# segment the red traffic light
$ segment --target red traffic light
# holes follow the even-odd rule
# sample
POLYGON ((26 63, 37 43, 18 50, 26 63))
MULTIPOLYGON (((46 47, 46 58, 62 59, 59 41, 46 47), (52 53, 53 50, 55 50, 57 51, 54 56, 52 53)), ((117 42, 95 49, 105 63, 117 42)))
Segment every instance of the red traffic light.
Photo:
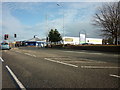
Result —
POLYGON ((7 34, 4 35, 4 40, 7 40, 9 37, 9 35, 7 34))

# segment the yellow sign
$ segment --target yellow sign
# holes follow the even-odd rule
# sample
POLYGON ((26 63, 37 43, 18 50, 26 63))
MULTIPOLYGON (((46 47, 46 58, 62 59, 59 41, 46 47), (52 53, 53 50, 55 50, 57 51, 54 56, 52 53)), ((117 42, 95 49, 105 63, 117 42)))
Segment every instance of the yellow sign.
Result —
POLYGON ((89 42, 96 42, 97 43, 103 41, 101 40, 89 40, 89 42))
POLYGON ((65 38, 65 41, 68 42, 73 42, 73 38, 65 38))

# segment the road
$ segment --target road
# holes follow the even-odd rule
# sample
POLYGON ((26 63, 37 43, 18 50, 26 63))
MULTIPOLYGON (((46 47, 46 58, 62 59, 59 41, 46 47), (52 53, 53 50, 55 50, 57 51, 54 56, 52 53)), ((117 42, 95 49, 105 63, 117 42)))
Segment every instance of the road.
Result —
POLYGON ((118 69, 120 69, 119 63, 118 60, 118 54, 107 53, 91 51, 77 50, 79 51, 69 50, 61 50, 53 49, 41 48, 27 47, 23 47, 21 48, 17 48, 9 50, 3 50, 0 62, 2 62, 2 88, 52 88, 120 88, 119 86, 120 80, 120 74, 118 69), (14 75, 12 75, 10 71, 11 70, 14 75), (17 79, 17 81, 14 76, 15 75, 17 79))

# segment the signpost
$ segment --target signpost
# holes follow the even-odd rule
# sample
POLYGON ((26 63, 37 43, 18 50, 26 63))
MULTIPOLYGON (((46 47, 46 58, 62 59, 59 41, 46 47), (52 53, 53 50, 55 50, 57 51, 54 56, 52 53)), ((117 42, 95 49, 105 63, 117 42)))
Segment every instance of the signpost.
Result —
POLYGON ((80 44, 85 43, 86 43, 86 35, 84 34, 80 34, 80 44))

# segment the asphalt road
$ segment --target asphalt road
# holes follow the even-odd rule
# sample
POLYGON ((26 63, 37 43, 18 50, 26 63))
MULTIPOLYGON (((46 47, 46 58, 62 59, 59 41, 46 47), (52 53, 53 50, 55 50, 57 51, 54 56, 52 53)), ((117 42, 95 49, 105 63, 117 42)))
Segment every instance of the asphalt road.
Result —
POLYGON ((60 50, 53 49, 37 48, 33 48, 28 47, 26 48, 22 47, 24 48, 17 48, 9 50, 3 50, 2 53, 2 58, 0 62, 2 62, 2 88, 18 88, 22 87, 27 88, 120 88, 119 83, 120 85, 120 75, 119 70, 120 68, 118 60, 118 55, 116 54, 91 51, 80 51, 60 50), (19 81, 18 83, 11 74, 10 70, 11 70, 19 81))

